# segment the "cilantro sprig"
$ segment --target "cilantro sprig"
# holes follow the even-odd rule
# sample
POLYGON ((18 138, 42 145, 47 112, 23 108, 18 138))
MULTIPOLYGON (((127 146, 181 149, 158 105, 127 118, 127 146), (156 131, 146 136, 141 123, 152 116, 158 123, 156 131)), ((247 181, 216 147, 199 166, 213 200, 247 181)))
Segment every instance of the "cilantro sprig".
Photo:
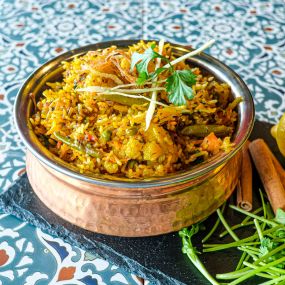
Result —
POLYGON ((168 93, 169 101, 175 105, 186 105, 186 99, 191 99, 195 96, 192 87, 196 82, 196 77, 191 70, 175 70, 173 66, 178 63, 200 53, 211 45, 216 41, 211 40, 195 50, 185 54, 171 61, 163 55, 164 40, 160 39, 158 47, 158 52, 154 51, 157 45, 153 44, 142 53, 135 52, 132 54, 130 70, 133 71, 135 67, 138 73, 138 78, 136 83, 124 84, 118 85, 114 87, 90 86, 83 88, 76 89, 77 92, 94 92, 99 96, 107 96, 116 102, 122 102, 126 103, 126 100, 119 98, 122 97, 132 98, 133 103, 129 102, 131 104, 135 104, 134 99, 141 100, 137 104, 141 104, 142 99, 150 102, 146 115, 145 125, 147 130, 150 125, 157 104, 165 106, 162 102, 157 102, 157 91, 165 91, 168 93), (159 74, 167 70, 169 74, 168 79, 158 80, 159 74), (155 68, 153 72, 149 72, 149 63, 155 61, 155 68), (151 98, 142 95, 142 93, 151 93, 151 98), (143 85, 143 88, 135 88, 139 85, 143 85), (165 86, 157 86, 162 83, 165 83, 165 86), (161 62, 166 63, 161 68, 161 62), (147 85, 152 85, 147 88, 144 87, 147 85))
POLYGON ((207 270, 204 265, 200 260, 198 256, 198 254, 199 254, 197 250, 193 245, 191 240, 194 235, 198 233, 199 229, 199 224, 195 224, 189 229, 185 228, 180 231, 179 232, 179 236, 181 237, 182 241, 182 252, 188 256, 188 257, 191 261, 210 283, 214 285, 219 285, 219 284, 211 275, 207 270))
POLYGON ((169 69, 170 75, 166 85, 169 98, 170 96, 170 101, 175 105, 186 105, 186 98, 189 99, 193 98, 193 92, 192 87, 195 83, 196 76, 189 70, 183 70, 182 74, 179 70, 174 70, 173 66, 178 63, 196 55, 200 53, 204 50, 211 46, 214 42, 216 41, 212 39, 197 49, 177 58, 170 62, 167 58, 160 54, 154 51, 155 45, 153 45, 144 52, 143 54, 135 53, 132 55, 131 66, 132 71, 136 65, 138 73, 138 77, 137 84, 141 85, 145 84, 148 80, 156 77, 162 72, 169 69), (161 59, 167 62, 163 67, 156 68, 153 73, 149 74, 148 69, 149 63, 157 57, 161 57, 161 59))
POLYGON ((144 53, 141 54, 136 52, 132 54, 131 67, 131 71, 133 71, 135 66, 138 73, 137 85, 142 85, 148 80, 157 77, 161 73, 167 70, 170 72, 170 76, 166 79, 166 89, 170 102, 177 106, 186 105, 186 99, 192 99, 194 96, 193 92, 192 87, 196 82, 196 75, 190 70, 174 70, 173 66, 169 60, 169 59, 153 50, 156 46, 154 43, 150 48, 146 49, 144 53), (166 62, 166 66, 157 68, 151 73, 148 72, 148 67, 150 62, 157 58, 161 58, 162 61, 166 62))
POLYGON ((251 213, 232 205, 228 207, 246 216, 246 217, 241 223, 230 227, 223 214, 224 205, 222 210, 218 209, 217 212, 218 218, 214 226, 202 241, 203 245, 203 253, 210 252, 215 252, 235 248, 243 252, 235 270, 230 272, 216 274, 216 278, 211 276, 198 256, 198 252, 192 243, 191 239, 198 231, 202 224, 196 224, 189 228, 182 229, 179 233, 182 240, 182 252, 186 254, 191 261, 210 283, 215 285, 220 284, 237 285, 257 275, 264 278, 269 279, 262 284, 264 285, 279 284, 285 284, 285 211, 281 209, 277 209, 275 218, 271 214, 272 210, 269 203, 264 202, 263 193, 260 191, 262 206, 251 213), (220 238, 224 237, 226 232, 235 240, 227 243, 220 242, 219 244, 204 244, 217 230, 220 222, 225 227, 226 231, 220 234, 220 238), (254 226, 255 232, 246 237, 240 239, 236 233, 237 230, 243 227, 251 227, 254 226), (221 283, 215 279, 219 279, 230 283, 221 283), (263 212, 263 214, 258 213, 263 212))
POLYGON ((187 70, 177 70, 172 73, 172 75, 167 78, 166 83, 166 89, 168 93, 169 101, 175 105, 186 105, 186 100, 185 98, 189 99, 193 99, 194 98, 193 89, 190 87, 193 86, 196 82, 196 75, 191 72, 193 71, 187 70))
POLYGON ((157 46, 153 43, 149 48, 145 50, 145 52, 141 54, 136 52, 135 51, 132 55, 131 66, 131 71, 133 71, 135 66, 136 67, 139 77, 138 75, 137 84, 139 85, 143 85, 147 80, 156 76, 163 71, 167 69, 163 68, 165 69, 160 68, 156 69, 151 75, 148 71, 148 66, 150 62, 157 58, 161 58, 162 59, 169 64, 169 60, 167 58, 153 50, 157 46))

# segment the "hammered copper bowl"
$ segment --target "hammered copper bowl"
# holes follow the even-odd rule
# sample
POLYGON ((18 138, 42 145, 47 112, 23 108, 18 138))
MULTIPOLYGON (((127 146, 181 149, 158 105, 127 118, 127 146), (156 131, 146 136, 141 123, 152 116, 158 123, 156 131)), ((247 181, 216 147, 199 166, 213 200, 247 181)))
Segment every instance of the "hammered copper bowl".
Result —
MULTIPOLYGON (((29 118, 34 111, 33 104, 29 94, 33 93, 38 99, 47 83, 60 79, 62 72, 61 62, 71 60, 76 56, 82 55, 91 50, 95 50, 113 45, 124 48, 136 42, 132 40, 100 43, 79 48, 61 55, 44 64, 30 76, 19 91, 15 104, 15 120, 19 133, 27 148, 27 171, 30 182, 34 190, 42 202, 55 213, 64 219, 80 227, 96 232, 111 235, 132 237, 157 235, 178 230, 205 218, 218 208, 232 193, 237 183, 241 167, 241 148, 251 132, 254 120, 254 109, 252 97, 244 82, 228 67, 216 59, 203 53, 189 60, 190 64, 200 67, 205 72, 212 74, 220 81, 228 83, 231 87, 233 97, 242 96, 244 101, 238 105, 238 119, 236 131, 233 138, 235 146, 229 153, 222 153, 203 163, 189 170, 179 172, 163 177, 154 177, 147 179, 130 179, 104 175, 81 174, 74 168, 49 152, 39 141, 32 129, 29 118)), ((174 53, 178 56, 190 51, 179 45, 172 45, 174 53)))

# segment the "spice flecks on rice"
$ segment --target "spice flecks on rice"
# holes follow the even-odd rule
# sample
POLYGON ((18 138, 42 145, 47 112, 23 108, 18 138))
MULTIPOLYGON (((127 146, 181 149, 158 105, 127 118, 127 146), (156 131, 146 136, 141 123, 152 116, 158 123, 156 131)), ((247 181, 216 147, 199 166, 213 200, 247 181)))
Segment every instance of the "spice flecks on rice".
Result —
MULTIPOLYGON (((116 90, 129 90, 141 88, 149 88, 150 85, 139 87, 134 84, 138 76, 137 71, 130 71, 131 57, 134 52, 142 53, 153 44, 140 42, 126 50, 119 49, 114 46, 103 50, 91 51, 84 55, 63 63, 64 70, 62 82, 47 83, 48 87, 42 94, 37 103, 36 113, 30 118, 34 131, 44 145, 53 153, 65 161, 75 165, 82 173, 87 172, 118 175, 133 178, 143 178, 155 176, 162 176, 185 169, 204 161, 222 151, 228 151, 231 146, 230 138, 234 130, 237 117, 236 106, 240 101, 238 98, 232 101, 230 87, 224 83, 220 83, 212 76, 204 75, 199 68, 188 66, 185 62, 181 62, 174 66, 175 70, 191 70, 196 76, 196 82, 192 87, 194 98, 187 100, 186 106, 176 106, 169 103, 166 90, 157 90, 157 101, 164 104, 157 106, 149 128, 145 131, 145 120, 149 102, 141 98, 126 98, 116 93, 106 94, 91 92, 78 92, 79 89, 95 86, 107 87, 116 90)), ((161 86, 169 74, 167 70, 159 75, 157 87, 161 86)), ((164 45, 163 55, 171 60, 172 56, 170 45, 164 45)), ((138 95, 150 98, 152 92, 142 92, 138 95)), ((149 72, 154 71, 155 61, 149 64, 149 72)))

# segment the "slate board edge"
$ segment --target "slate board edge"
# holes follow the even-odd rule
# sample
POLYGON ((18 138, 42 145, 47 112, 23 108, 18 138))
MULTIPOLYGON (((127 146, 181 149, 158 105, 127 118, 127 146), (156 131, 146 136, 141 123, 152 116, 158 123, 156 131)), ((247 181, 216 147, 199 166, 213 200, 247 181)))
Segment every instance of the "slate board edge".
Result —
MULTIPOLYGON (((57 237, 72 245, 76 246, 82 249, 111 262, 125 270, 149 281, 159 285, 188 285, 168 276, 162 272, 157 270, 151 270, 145 267, 136 261, 118 253, 110 247, 98 241, 95 242, 85 237, 86 243, 79 242, 79 235, 76 234, 68 230, 63 226, 57 225, 51 225, 43 216, 36 214, 24 209, 15 202, 16 201, 28 199, 22 191, 23 187, 20 183, 25 179, 28 179, 26 174, 24 174, 16 180, 4 193, 0 195, 0 209, 3 213, 10 214, 44 231, 44 232, 57 237), (120 259, 120 262, 116 262, 113 258, 120 259), (89 243, 89 246, 85 245, 89 243), (91 244, 92 248, 89 248, 91 244)), ((40 199, 38 203, 42 203, 40 199)))

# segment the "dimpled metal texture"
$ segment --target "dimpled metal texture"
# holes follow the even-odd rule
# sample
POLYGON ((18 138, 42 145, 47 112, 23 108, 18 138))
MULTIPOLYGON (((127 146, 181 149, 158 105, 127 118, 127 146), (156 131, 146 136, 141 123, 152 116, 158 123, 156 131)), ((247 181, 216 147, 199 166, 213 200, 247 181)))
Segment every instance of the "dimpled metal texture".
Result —
POLYGON ((31 153, 27 153, 27 171, 30 182, 35 192, 44 204, 62 218, 78 226, 91 231, 110 235, 130 237, 151 236, 175 231, 204 219, 221 206, 232 193, 237 183, 241 167, 241 151, 212 173, 201 179, 195 180, 178 185, 172 185, 164 189, 153 189, 149 193, 141 189, 135 189, 138 193, 137 197, 129 195, 130 189, 118 189, 110 195, 107 190, 92 184, 80 181, 81 186, 71 179, 42 165, 31 153))

